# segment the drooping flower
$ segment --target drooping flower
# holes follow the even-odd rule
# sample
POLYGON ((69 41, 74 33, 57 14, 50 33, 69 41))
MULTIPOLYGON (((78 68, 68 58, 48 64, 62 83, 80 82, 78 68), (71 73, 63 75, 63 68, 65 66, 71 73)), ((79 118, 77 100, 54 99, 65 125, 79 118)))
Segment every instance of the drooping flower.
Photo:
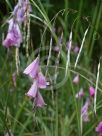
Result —
POLYGON ((28 96, 32 98, 35 98, 38 92, 38 84, 36 80, 35 80, 33 84, 29 90, 26 94, 28 96))
POLYGON ((10 136, 14 136, 11 129, 10 128, 9 132, 7 132, 5 136, 10 136), (11 135, 9 135, 9 134, 10 134, 11 135))
POLYGON ((102 136, 102 122, 100 122, 97 126, 95 130, 97 130, 95 131, 99 133, 99 136, 102 136))
POLYGON ((94 97, 95 93, 95 88, 91 86, 90 85, 89 92, 91 97, 94 97))
POLYGON ((89 99, 88 98, 81 110, 81 116, 83 121, 85 122, 89 122, 90 121, 89 118, 88 110, 90 103, 89 99))
POLYGON ((27 18, 27 16, 32 10, 29 0, 19 0, 17 4, 14 9, 13 14, 15 17, 17 22, 18 21, 20 23, 24 22, 27 18))
POLYGON ((78 84, 80 79, 79 80, 79 75, 76 75, 73 80, 74 85, 75 84, 78 84))
POLYGON ((41 73, 43 72, 39 72, 37 76, 38 83, 38 87, 44 89, 42 88, 46 88, 48 84, 48 81, 47 83, 45 76, 41 73))
POLYGON ((41 95, 39 91, 38 92, 34 100, 34 103, 36 107, 42 107, 46 105, 42 96, 41 95))
POLYGON ((39 68, 39 57, 37 57, 24 71, 23 73, 30 76, 30 77, 34 79, 35 77, 36 79, 37 74, 38 76, 39 68))
POLYGON ((10 21, 9 19, 9 23, 8 21, 9 25, 8 32, 5 40, 3 41, 3 45, 8 48, 8 47, 13 46, 19 47, 22 41, 22 35, 18 24, 16 24, 18 23, 13 20, 15 19, 11 19, 10 21))
POLYGON ((84 95, 84 91, 82 87, 76 95, 76 98, 82 98, 84 95))

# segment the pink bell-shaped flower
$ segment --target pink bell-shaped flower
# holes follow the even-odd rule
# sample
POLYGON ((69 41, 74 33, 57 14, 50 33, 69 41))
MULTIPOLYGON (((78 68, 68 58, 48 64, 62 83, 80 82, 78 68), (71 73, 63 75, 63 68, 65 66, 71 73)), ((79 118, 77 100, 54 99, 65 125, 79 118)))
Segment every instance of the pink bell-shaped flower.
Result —
POLYGON ((6 38, 3 42, 3 45, 8 48, 8 47, 13 46, 19 47, 22 41, 22 36, 19 26, 14 20, 15 19, 13 19, 9 20, 8 24, 9 22, 9 27, 8 32, 6 38))
POLYGON ((47 82, 45 76, 41 73, 43 72, 39 72, 37 77, 38 83, 38 87, 44 89, 42 88, 46 88, 47 84, 47 82))
POLYGON ((38 90, 38 84, 36 80, 35 80, 33 84, 29 90, 26 94, 28 96, 32 98, 35 98, 37 94, 38 90))
POLYGON ((91 86, 90 85, 89 92, 91 97, 94 97, 95 93, 95 88, 91 86))
POLYGON ((42 96, 41 95, 39 91, 38 92, 34 100, 35 104, 36 107, 40 107, 40 108, 46 105, 42 96))
POLYGON ((36 79, 37 74, 38 76, 39 68, 39 57, 37 57, 24 71, 23 73, 30 76, 30 77, 34 79, 35 77, 36 79))

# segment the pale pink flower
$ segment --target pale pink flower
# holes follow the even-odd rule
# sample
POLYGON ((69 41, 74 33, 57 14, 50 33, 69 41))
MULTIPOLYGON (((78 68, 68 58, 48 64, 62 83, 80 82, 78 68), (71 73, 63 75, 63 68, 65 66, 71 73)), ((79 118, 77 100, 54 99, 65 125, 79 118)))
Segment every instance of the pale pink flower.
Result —
POLYGON ((75 84, 78 84, 80 79, 79 80, 79 75, 76 75, 73 80, 74 85, 75 84))
POLYGON ((35 98, 37 94, 38 90, 38 84, 36 80, 35 80, 33 84, 29 90, 26 94, 28 96, 32 98, 35 98))
POLYGON ((97 126, 95 130, 97 130, 95 131, 99 133, 99 136, 102 136, 102 122, 100 122, 97 126))
POLYGON ((76 95, 76 98, 82 98, 84 95, 84 91, 82 87, 76 95))
POLYGON ((39 68, 39 57, 37 57, 24 71, 23 73, 30 76, 30 77, 34 79, 35 77, 36 79, 37 74, 38 76, 39 68))
POLYGON ((19 0, 17 4, 14 9, 13 14, 15 17, 17 22, 18 21, 20 23, 25 21, 27 18, 27 16, 32 10, 29 0, 19 0))
POLYGON ((47 83, 45 76, 41 73, 43 72, 39 72, 37 76, 37 79, 36 79, 38 82, 38 87, 44 89, 42 88, 46 88, 48 84, 48 81, 47 83))
POLYGON ((38 107, 42 107, 46 105, 43 98, 40 93, 39 90, 34 100, 35 106, 38 107))
POLYGON ((81 116, 83 121, 85 122, 89 122, 90 121, 89 118, 88 110, 90 103, 89 99, 88 98, 81 110, 81 116))
POLYGON ((90 85, 89 92, 91 97, 94 97, 95 93, 95 88, 91 86, 90 85))
POLYGON ((13 46, 19 47, 22 41, 22 36, 19 26, 14 20, 15 19, 11 19, 10 21, 9 19, 9 23, 8 21, 9 25, 8 32, 6 38, 3 42, 3 45, 8 48, 8 47, 13 46))

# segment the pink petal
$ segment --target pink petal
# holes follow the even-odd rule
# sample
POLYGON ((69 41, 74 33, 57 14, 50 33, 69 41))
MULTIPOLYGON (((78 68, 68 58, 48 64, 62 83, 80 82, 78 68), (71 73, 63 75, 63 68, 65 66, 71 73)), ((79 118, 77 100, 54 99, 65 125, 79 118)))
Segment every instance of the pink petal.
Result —
POLYGON ((37 75, 39 71, 39 57, 37 57, 24 71, 23 73, 28 75, 32 78, 36 78, 37 75))
POLYGON ((46 105, 43 98, 40 93, 41 92, 38 92, 36 97, 35 98, 35 106, 40 107, 42 107, 46 105))
POLYGON ((100 122, 96 128, 96 132, 102 133, 102 122, 100 122))
POLYGON ((36 97, 38 90, 38 85, 36 79, 33 84, 29 90, 26 94, 28 96, 34 98, 36 97))
POLYGON ((94 97, 95 93, 95 88, 91 86, 90 85, 89 92, 91 97, 94 97))
POLYGON ((38 75, 38 79, 37 77, 38 81, 38 84, 39 88, 46 88, 47 84, 45 76, 41 73, 43 72, 39 72, 38 75))

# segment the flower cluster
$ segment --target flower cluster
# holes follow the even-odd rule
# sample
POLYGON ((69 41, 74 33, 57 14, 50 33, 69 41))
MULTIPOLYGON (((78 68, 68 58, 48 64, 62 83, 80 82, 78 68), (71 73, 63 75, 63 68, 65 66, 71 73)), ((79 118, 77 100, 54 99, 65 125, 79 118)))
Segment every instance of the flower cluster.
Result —
POLYGON ((33 79, 33 83, 31 87, 27 93, 25 94, 28 96, 34 99, 34 103, 36 107, 44 107, 42 106, 46 105, 43 99, 43 98, 40 93, 39 89, 43 89, 47 87, 48 83, 46 80, 46 79, 42 73, 40 69, 39 62, 39 57, 38 57, 24 70, 24 74, 25 74, 32 78, 33 79))
POLYGON ((8 32, 6 37, 4 41, 3 42, 3 47, 4 45, 7 49, 8 48, 12 46, 20 47, 20 45, 22 42, 22 34, 20 28, 22 22, 27 21, 27 18, 30 11, 31 13, 31 7, 29 1, 30 0, 19 0, 17 4, 14 9, 13 14, 12 12, 12 17, 8 22, 9 26, 8 28, 8 32))

